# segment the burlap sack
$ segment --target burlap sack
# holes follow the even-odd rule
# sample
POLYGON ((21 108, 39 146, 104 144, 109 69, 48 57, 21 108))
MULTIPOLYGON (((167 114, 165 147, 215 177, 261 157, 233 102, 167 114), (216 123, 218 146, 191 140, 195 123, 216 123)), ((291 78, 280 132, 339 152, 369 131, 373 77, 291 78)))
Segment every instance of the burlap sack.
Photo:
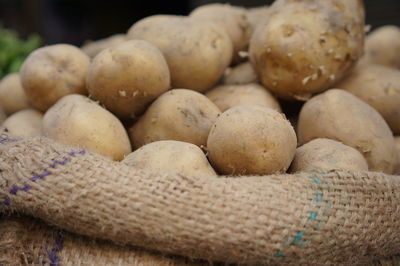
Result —
POLYGON ((38 217, 49 223, 72 232, 194 258, 201 258, 213 261, 253 264, 298 264, 311 265, 332 264, 361 265, 400 253, 400 177, 368 172, 334 172, 326 173, 234 178, 215 178, 204 176, 184 176, 177 173, 156 173, 132 168, 90 152, 60 145, 44 138, 22 140, 2 139, 0 146, 0 208, 3 212, 14 211, 38 217))

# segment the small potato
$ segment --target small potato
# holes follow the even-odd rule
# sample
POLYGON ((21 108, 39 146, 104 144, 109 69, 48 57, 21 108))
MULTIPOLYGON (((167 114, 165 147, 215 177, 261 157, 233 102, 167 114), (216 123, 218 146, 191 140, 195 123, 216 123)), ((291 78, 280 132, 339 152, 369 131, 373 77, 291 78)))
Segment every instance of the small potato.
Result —
POLYGON ((86 72, 90 62, 90 58, 78 48, 74 46, 66 44, 58 44, 39 48, 30 54, 21 67, 20 74, 22 85, 29 100, 34 107, 42 111, 46 111, 49 108, 59 99, 68 94, 87 94, 85 83, 86 72))
POLYGON ((205 96, 197 92, 185 89, 175 89, 165 93, 152 103, 143 116, 129 130, 131 141, 134 147, 137 148, 149 143, 162 140, 173 140, 191 143, 199 146, 206 145, 207 137, 212 125, 220 114, 220 110, 205 96))
POLYGON ((323 170, 344 169, 356 171, 368 171, 368 165, 365 159, 360 152, 353 148, 345 145, 337 141, 321 138, 317 138, 297 148, 295 157, 289 170, 294 173, 302 171, 323 170))
POLYGON ((120 118, 134 118, 143 113, 146 107, 155 99, 170 88, 170 75, 168 66, 161 52, 153 45, 146 41, 140 40, 127 41, 104 50, 94 58, 88 69, 86 82, 89 93, 93 99, 97 100, 102 104, 110 111, 120 118))
POLYGON ((241 64, 240 64, 232 68, 228 68, 225 72, 223 79, 223 83, 228 85, 239 84, 244 84, 253 83, 258 81, 257 75, 254 70, 250 62, 246 62, 241 64))
POLYGON ((33 109, 26 109, 17 112, 12 115, 6 119, 2 125, 1 131, 8 132, 10 135, 18 137, 34 137, 42 135, 42 126, 43 114, 33 109))
POLYGON ((158 141, 145 145, 128 156, 121 162, 139 169, 151 169, 155 171, 177 171, 185 175, 192 175, 197 176, 201 175, 208 176, 217 176, 214 170, 209 163, 206 157, 202 151, 198 146, 188 143, 177 141, 158 141))
POLYGON ((72 146, 76 146, 94 151, 98 153, 112 158, 115 160, 121 160, 131 152, 131 147, 127 133, 119 120, 115 116, 105 109, 99 106, 98 104, 84 96, 75 94, 66 96, 61 99, 45 113, 43 121, 43 135, 66 145, 72 146))
POLYGON ((398 137, 395 137, 395 142, 397 157, 397 164, 395 172, 395 174, 400 174, 400 136, 396 136, 398 137))
POLYGON ((20 76, 18 73, 13 73, 4 77, 0 82, 0 105, 8 115, 10 115, 21 110, 29 108, 30 106, 29 102, 27 98, 24 90, 21 83, 20 76))
POLYGON ((203 92, 211 88, 220 80, 231 61, 233 52, 232 43, 226 32, 220 27, 214 23, 202 21, 201 23, 191 18, 175 16, 158 15, 145 18, 137 22, 128 30, 128 39, 140 39, 148 41, 158 47, 165 57, 169 67, 171 75, 171 86, 175 88, 185 88, 203 92))
POLYGON ((217 119, 210 132, 207 143, 208 154, 212 164, 220 173, 228 175, 265 175, 285 172, 289 167, 295 154, 297 143, 296 135, 293 128, 287 120, 284 115, 272 109, 266 107, 255 105, 242 105, 230 109, 225 112, 217 119))
POLYGON ((359 64, 349 76, 337 84, 336 87, 348 91, 373 107, 382 115, 393 132, 394 133, 400 133, 400 70, 387 67, 381 65, 367 64, 359 64))
POLYGON ((223 112, 231 108, 239 105, 252 104, 259 105, 271 108, 281 113, 281 109, 279 103, 271 93, 261 85, 254 83, 250 84, 242 85, 225 85, 219 86, 207 92, 206 96, 223 112))
POLYGON ((371 32, 367 37, 365 43, 365 60, 371 63, 383 65, 389 67, 400 69, 400 28, 397 26, 391 25, 387 25, 378 28, 371 32))
POLYGON ((339 141, 346 145, 357 149, 366 158, 370 171, 384 172, 389 174, 393 173, 395 163, 395 159, 394 139, 391 130, 381 115, 372 107, 351 94, 343 90, 333 89, 314 97, 305 103, 300 113, 298 124, 298 134, 300 146, 316 138, 326 138, 339 141))
POLYGON ((107 48, 109 48, 115 45, 117 45, 125 41, 126 41, 126 35, 124 34, 116 34, 106 38, 94 41, 90 41, 86 43, 81 47, 82 51, 92 58, 94 57, 102 51, 107 48))

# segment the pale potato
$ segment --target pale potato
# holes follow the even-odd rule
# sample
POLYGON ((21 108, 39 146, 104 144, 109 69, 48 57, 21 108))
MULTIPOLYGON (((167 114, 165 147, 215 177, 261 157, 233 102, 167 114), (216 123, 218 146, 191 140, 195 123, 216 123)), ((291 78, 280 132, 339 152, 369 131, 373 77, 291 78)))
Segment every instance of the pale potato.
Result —
POLYGON ((30 106, 29 102, 27 98, 24 90, 22 86, 19 73, 12 73, 4 77, 0 82, 0 105, 7 114, 10 115, 21 110, 29 108, 30 106))
POLYGON ((255 31, 258 25, 262 24, 264 20, 265 20, 268 18, 270 10, 269 6, 265 5, 263 6, 261 6, 247 9, 247 19, 250 25, 251 29, 251 33, 252 35, 255 31))
POLYGON ((117 45, 125 41, 126 41, 126 35, 124 34, 115 34, 111 36, 100 40, 86 42, 81 48, 83 52, 87 54, 88 56, 92 58, 94 57, 102 51, 107 48, 109 48, 115 45, 117 45))
POLYGON ((3 123, 1 127, 1 132, 7 132, 9 135, 17 137, 34 137, 42 135, 42 126, 43 114, 36 110, 32 109, 26 109, 17 112, 7 118, 3 123))
POLYGON ((258 81, 257 75, 254 70, 250 62, 245 62, 231 68, 228 68, 225 72, 223 79, 223 83, 228 85, 239 84, 243 84, 254 83, 258 81))

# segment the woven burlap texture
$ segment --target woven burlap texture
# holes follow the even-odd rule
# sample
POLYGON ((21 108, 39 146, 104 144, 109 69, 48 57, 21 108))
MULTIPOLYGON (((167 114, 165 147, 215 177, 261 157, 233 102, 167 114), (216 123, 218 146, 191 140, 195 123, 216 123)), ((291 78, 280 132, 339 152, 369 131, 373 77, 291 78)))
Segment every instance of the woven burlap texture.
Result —
POLYGON ((22 140, 0 139, 0 209, 4 212, 14 211, 40 218, 49 223, 75 233, 139 246, 154 250, 195 258, 236 263, 257 264, 362 264, 372 260, 400 253, 400 177, 368 172, 335 172, 314 174, 280 175, 234 178, 214 178, 206 176, 186 176, 175 173, 160 173, 138 170, 93 153, 61 145, 45 138, 35 138, 22 140))

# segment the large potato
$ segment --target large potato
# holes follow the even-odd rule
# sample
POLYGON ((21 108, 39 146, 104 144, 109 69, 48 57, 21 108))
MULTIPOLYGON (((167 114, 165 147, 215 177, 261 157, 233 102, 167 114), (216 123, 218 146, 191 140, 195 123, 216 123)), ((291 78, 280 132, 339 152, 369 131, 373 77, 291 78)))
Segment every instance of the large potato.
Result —
POLYGON ((170 88, 170 73, 166 62, 161 52, 154 46, 146 41, 140 40, 131 40, 106 49, 95 57, 89 67, 86 80, 87 88, 91 97, 97 100, 113 113, 122 118, 134 118, 139 115, 144 111, 148 104, 170 88))
POLYGON ((228 85, 235 84, 246 84, 256 82, 258 81, 257 76, 250 62, 246 62, 238 65, 234 67, 226 69, 223 79, 223 83, 228 85))
POLYGON ((66 44, 58 44, 39 48, 30 54, 21 67, 20 74, 22 85, 29 100, 35 108, 45 112, 49 108, 59 99, 68 94, 87 94, 85 83, 86 72, 90 62, 90 58, 78 48, 74 46, 66 44))
POLYGON ((271 8, 268 17, 262 24, 258 26, 250 42, 250 58, 261 83, 279 96, 289 99, 308 99, 311 95, 322 91, 328 88, 343 77, 363 53, 364 29, 364 10, 361 0, 344 0, 330 1, 312 0, 306 1, 284 0, 277 0, 271 8))
POLYGON ((225 29, 231 40, 233 44, 233 58, 235 62, 241 61, 241 56, 238 54, 242 51, 247 51, 248 49, 249 42, 251 31, 250 25, 247 19, 247 13, 245 8, 238 7, 232 6, 228 4, 223 4, 215 3, 201 6, 195 9, 191 12, 190 17, 205 21, 209 21, 213 22, 217 24, 221 27, 225 29))
POLYGON ((314 97, 305 103, 300 113, 298 124, 298 134, 300 146, 316 138, 326 138, 339 141, 346 145, 357 149, 366 158, 370 171, 379 171, 387 173, 393 173, 395 162, 395 158, 394 139, 391 130, 380 114, 372 107, 346 91, 333 89, 314 97))
POLYGON ((1 130, 13 136, 20 137, 33 137, 42 135, 42 126, 43 114, 33 109, 26 109, 17 112, 7 118, 2 125, 1 130))
POLYGON ((129 130, 131 141, 134 147, 137 148, 149 143, 162 140, 173 140, 191 143, 199 146, 206 145, 207 137, 212 125, 220 114, 220 110, 205 96, 197 92, 185 89, 175 89, 165 93, 152 103, 143 116, 129 130))
POLYGON ((284 115, 272 109, 266 107, 255 105, 241 105, 230 109, 225 112, 217 119, 210 132, 207 143, 208 155, 212 164, 220 173, 228 175, 264 175, 285 172, 289 167, 295 154, 297 143, 296 135, 292 126, 286 119, 284 115))
POLYGON ((105 49, 121 43, 125 41, 126 41, 126 35, 124 34, 116 34, 109 37, 102 39, 85 43, 81 48, 83 52, 87 54, 88 56, 92 58, 96 56, 98 54, 105 49))
POLYGON ((111 113, 83 95, 68 95, 61 99, 45 113, 43 121, 43 134, 48 137, 66 145, 72 146, 76 146, 94 151, 98 153, 112 158, 115 160, 121 160, 131 152, 131 147, 127 133, 119 120, 111 113))
POLYGON ((367 64, 359 64, 350 75, 334 86, 343 89, 351 93, 375 108, 383 117, 394 133, 400 133, 400 70, 387 67, 381 65, 367 64))
POLYGON ((0 82, 0 105, 8 115, 10 115, 18 111, 29 108, 30 106, 29 102, 27 98, 24 90, 21 83, 20 77, 18 73, 13 73, 4 77, 0 82))
POLYGON ((356 171, 368 171, 368 165, 362 154, 354 148, 347 146, 337 141, 322 138, 318 138, 311 141, 296 149, 296 154, 290 168, 291 172, 309 171, 316 170, 323 170, 344 169, 356 171))
POLYGON ((148 41, 158 47, 164 55, 168 64, 171 75, 171 86, 177 88, 183 88, 195 90, 202 92, 212 87, 219 81, 232 58, 232 43, 229 37, 225 31, 217 25, 210 22, 199 21, 186 17, 158 15, 146 18, 134 24, 128 32, 128 38, 133 39, 142 39, 148 41))
POLYGON ((202 150, 197 146, 189 143, 177 141, 158 141, 143 146, 126 157, 122 162, 123 163, 134 167, 138 169, 151 169, 155 171, 177 171, 183 174, 197 176, 201 175, 208 176, 217 176, 213 168, 212 168, 202 150))
POLYGON ((235 106, 249 104, 261 105, 262 106, 269 107, 277 111, 282 112, 279 104, 275 97, 267 90, 262 86, 255 83, 250 84, 242 85, 222 85, 215 88, 207 92, 206 95, 219 109, 223 112, 235 106))

